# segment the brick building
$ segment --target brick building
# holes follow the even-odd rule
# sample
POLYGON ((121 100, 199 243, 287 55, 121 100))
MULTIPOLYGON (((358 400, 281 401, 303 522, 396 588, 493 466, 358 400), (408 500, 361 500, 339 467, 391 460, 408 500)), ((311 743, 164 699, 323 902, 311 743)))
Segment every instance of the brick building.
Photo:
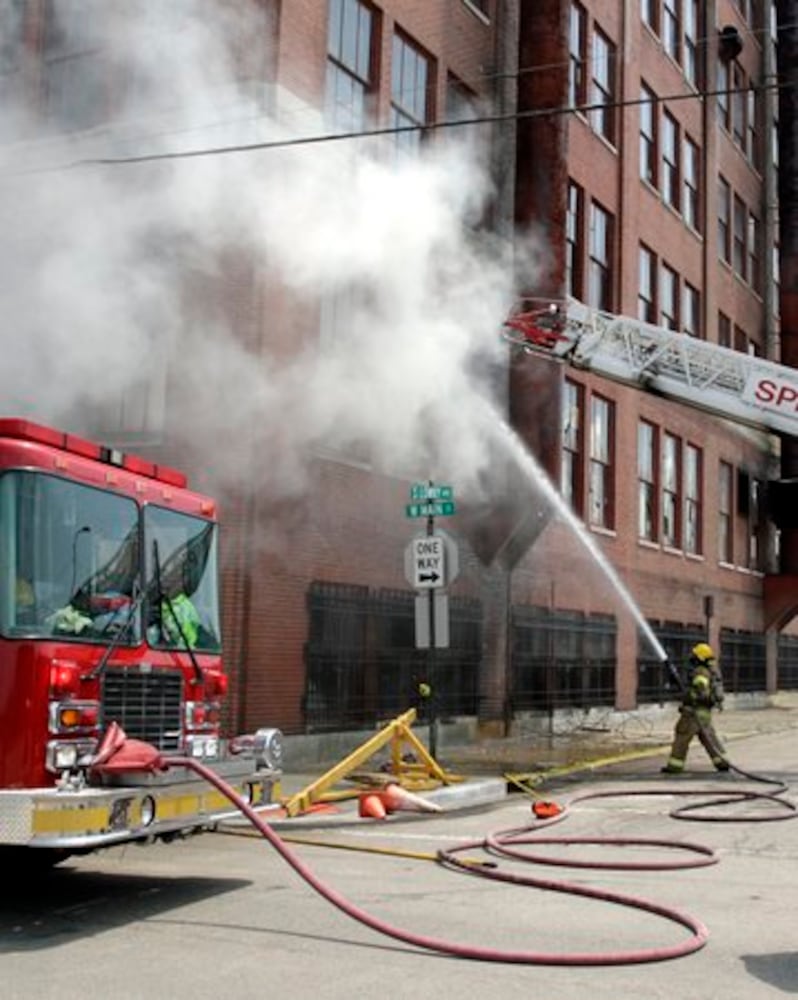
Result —
MULTIPOLYGON (((759 691, 798 684, 798 633, 788 624, 797 600, 791 566, 765 503, 766 484, 781 477, 776 438, 600 376, 495 344, 503 315, 483 325, 486 352, 454 353, 452 364, 474 367, 516 432, 489 442, 492 460, 466 475, 449 435, 460 426, 459 392, 474 381, 449 383, 444 354, 432 357, 440 392, 421 402, 419 452, 387 458, 386 439, 419 430, 402 412, 413 375, 388 395, 382 368, 372 384, 378 405, 367 399, 369 382, 354 382, 388 433, 339 438, 320 427, 329 416, 296 377, 301 404, 269 403, 269 380, 255 381, 253 367, 278 374, 305 356, 312 386, 316 354, 339 342, 385 291, 364 267, 349 286, 328 288, 315 249, 317 213, 294 223, 295 256, 265 238, 257 250, 241 219, 214 244, 199 215, 175 214, 175 230, 191 252, 167 265, 182 304, 176 352, 118 393, 65 411, 75 426, 186 465, 198 487, 222 491, 225 641, 236 729, 267 721, 294 733, 368 727, 411 704, 420 678, 432 678, 444 714, 480 719, 486 731, 499 731, 518 713, 547 716, 557 709, 630 709, 665 698, 662 663, 639 630, 639 612, 675 658, 706 634, 720 648, 730 691, 759 691), (405 575, 405 548, 423 523, 405 517, 409 483, 441 478, 454 485, 457 514, 444 524, 459 553, 460 572, 448 588, 450 645, 431 654, 415 648, 414 592, 405 575), (186 362, 209 327, 221 326, 244 354, 234 373, 207 395, 186 362), (520 445, 523 441, 586 527, 577 530, 520 445), (308 409, 318 424, 312 436, 293 434, 308 409), (447 418, 435 408, 451 392, 447 418), (241 396, 254 399, 238 422, 241 396), (640 611, 630 610, 615 577, 640 611), (210 251, 199 263, 194 240, 210 251)), ((265 132, 177 128, 175 110, 157 103, 159 129, 142 127, 142 105, 117 125, 140 65, 122 58, 110 38, 75 21, 92 3, 6 2, 6 16, 32 60, 3 51, 8 81, 51 131, 24 138, 39 151, 65 130, 84 159, 153 157, 138 185, 199 184, 181 160, 155 163, 161 153, 250 145, 292 156, 278 172, 264 159, 262 181, 231 159, 221 182, 240 191, 241 216, 261 211, 246 200, 252 182, 278 186, 293 172, 313 190, 307 160, 356 143, 405 163, 465 132, 480 139, 492 186, 461 235, 506 262, 507 288, 520 296, 559 300, 567 296, 753 355, 779 357, 777 166, 772 141, 779 105, 767 83, 777 68, 770 9, 752 0, 649 0, 636 6, 608 0, 378 0, 259 0, 251 5, 195 1, 204 10, 247 11, 247 20, 204 21, 225 32, 226 74, 210 105, 229 119, 269 122, 265 132)), ((178 40, 182 25, 153 17, 141 30, 147 42, 178 40)), ((332 231, 322 258, 346 255, 332 231)), ((391 285, 391 295, 413 294, 410 256, 407 286, 391 285)), ((376 326, 390 359, 391 324, 376 326)), ((357 406, 329 410, 344 426, 357 406)), ((178 92, 196 93, 196 80, 187 73, 178 92)), ((406 302, 380 305, 400 319, 406 302)), ((423 367, 425 344, 408 340, 423 367)), ((279 226, 279 214, 270 208, 264 226, 279 226)), ((422 319, 439 306, 433 293, 422 319)))

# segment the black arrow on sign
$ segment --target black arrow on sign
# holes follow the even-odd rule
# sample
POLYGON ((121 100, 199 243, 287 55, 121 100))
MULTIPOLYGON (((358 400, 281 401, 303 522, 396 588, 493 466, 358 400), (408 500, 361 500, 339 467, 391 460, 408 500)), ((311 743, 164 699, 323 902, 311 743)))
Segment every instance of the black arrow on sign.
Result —
POLYGON ((430 573, 423 573, 419 575, 419 582, 434 582, 440 579, 440 575, 435 572, 430 573))

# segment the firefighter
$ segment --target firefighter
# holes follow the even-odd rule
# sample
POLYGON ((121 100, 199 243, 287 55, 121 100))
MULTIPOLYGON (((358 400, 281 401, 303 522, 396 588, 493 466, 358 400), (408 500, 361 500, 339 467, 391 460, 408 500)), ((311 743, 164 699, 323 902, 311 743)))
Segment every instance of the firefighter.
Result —
POLYGON ((167 641, 177 645, 187 645, 192 649, 198 644, 201 622, 200 617, 196 608, 185 592, 181 592, 173 598, 162 602, 161 611, 164 635, 167 641))
POLYGON ((723 694, 721 676, 715 664, 715 655, 710 645, 700 641, 691 651, 685 688, 679 718, 675 726, 674 735, 669 759, 662 769, 663 773, 683 773, 689 745, 696 735, 718 771, 728 771, 730 766, 722 744, 714 729, 711 716, 713 708, 723 709, 723 694))

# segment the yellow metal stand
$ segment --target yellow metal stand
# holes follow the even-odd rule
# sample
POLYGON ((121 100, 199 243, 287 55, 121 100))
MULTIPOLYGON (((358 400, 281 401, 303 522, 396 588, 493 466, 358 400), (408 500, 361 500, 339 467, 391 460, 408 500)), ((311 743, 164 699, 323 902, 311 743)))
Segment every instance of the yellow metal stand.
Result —
POLYGON ((287 816, 294 817, 308 810, 314 803, 351 793, 337 794, 331 791, 336 783, 349 776, 375 753, 390 743, 391 749, 391 772, 384 775, 384 781, 397 780, 404 786, 419 787, 419 782, 435 782, 443 784, 450 784, 464 779, 445 771, 431 755, 423 744, 410 729, 416 718, 416 709, 411 709, 395 719, 319 778, 283 803, 287 816), (403 759, 405 746, 411 747, 416 758, 412 764, 403 759))

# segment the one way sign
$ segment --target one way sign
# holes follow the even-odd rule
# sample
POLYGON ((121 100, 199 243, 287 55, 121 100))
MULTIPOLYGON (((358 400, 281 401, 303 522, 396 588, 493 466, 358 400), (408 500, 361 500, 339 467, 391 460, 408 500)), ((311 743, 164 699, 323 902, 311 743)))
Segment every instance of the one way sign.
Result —
POLYGON ((405 558, 406 579, 415 589, 427 589, 440 588, 446 586, 446 562, 445 555, 446 549, 444 537, 437 535, 431 535, 414 538, 406 549, 405 558))

